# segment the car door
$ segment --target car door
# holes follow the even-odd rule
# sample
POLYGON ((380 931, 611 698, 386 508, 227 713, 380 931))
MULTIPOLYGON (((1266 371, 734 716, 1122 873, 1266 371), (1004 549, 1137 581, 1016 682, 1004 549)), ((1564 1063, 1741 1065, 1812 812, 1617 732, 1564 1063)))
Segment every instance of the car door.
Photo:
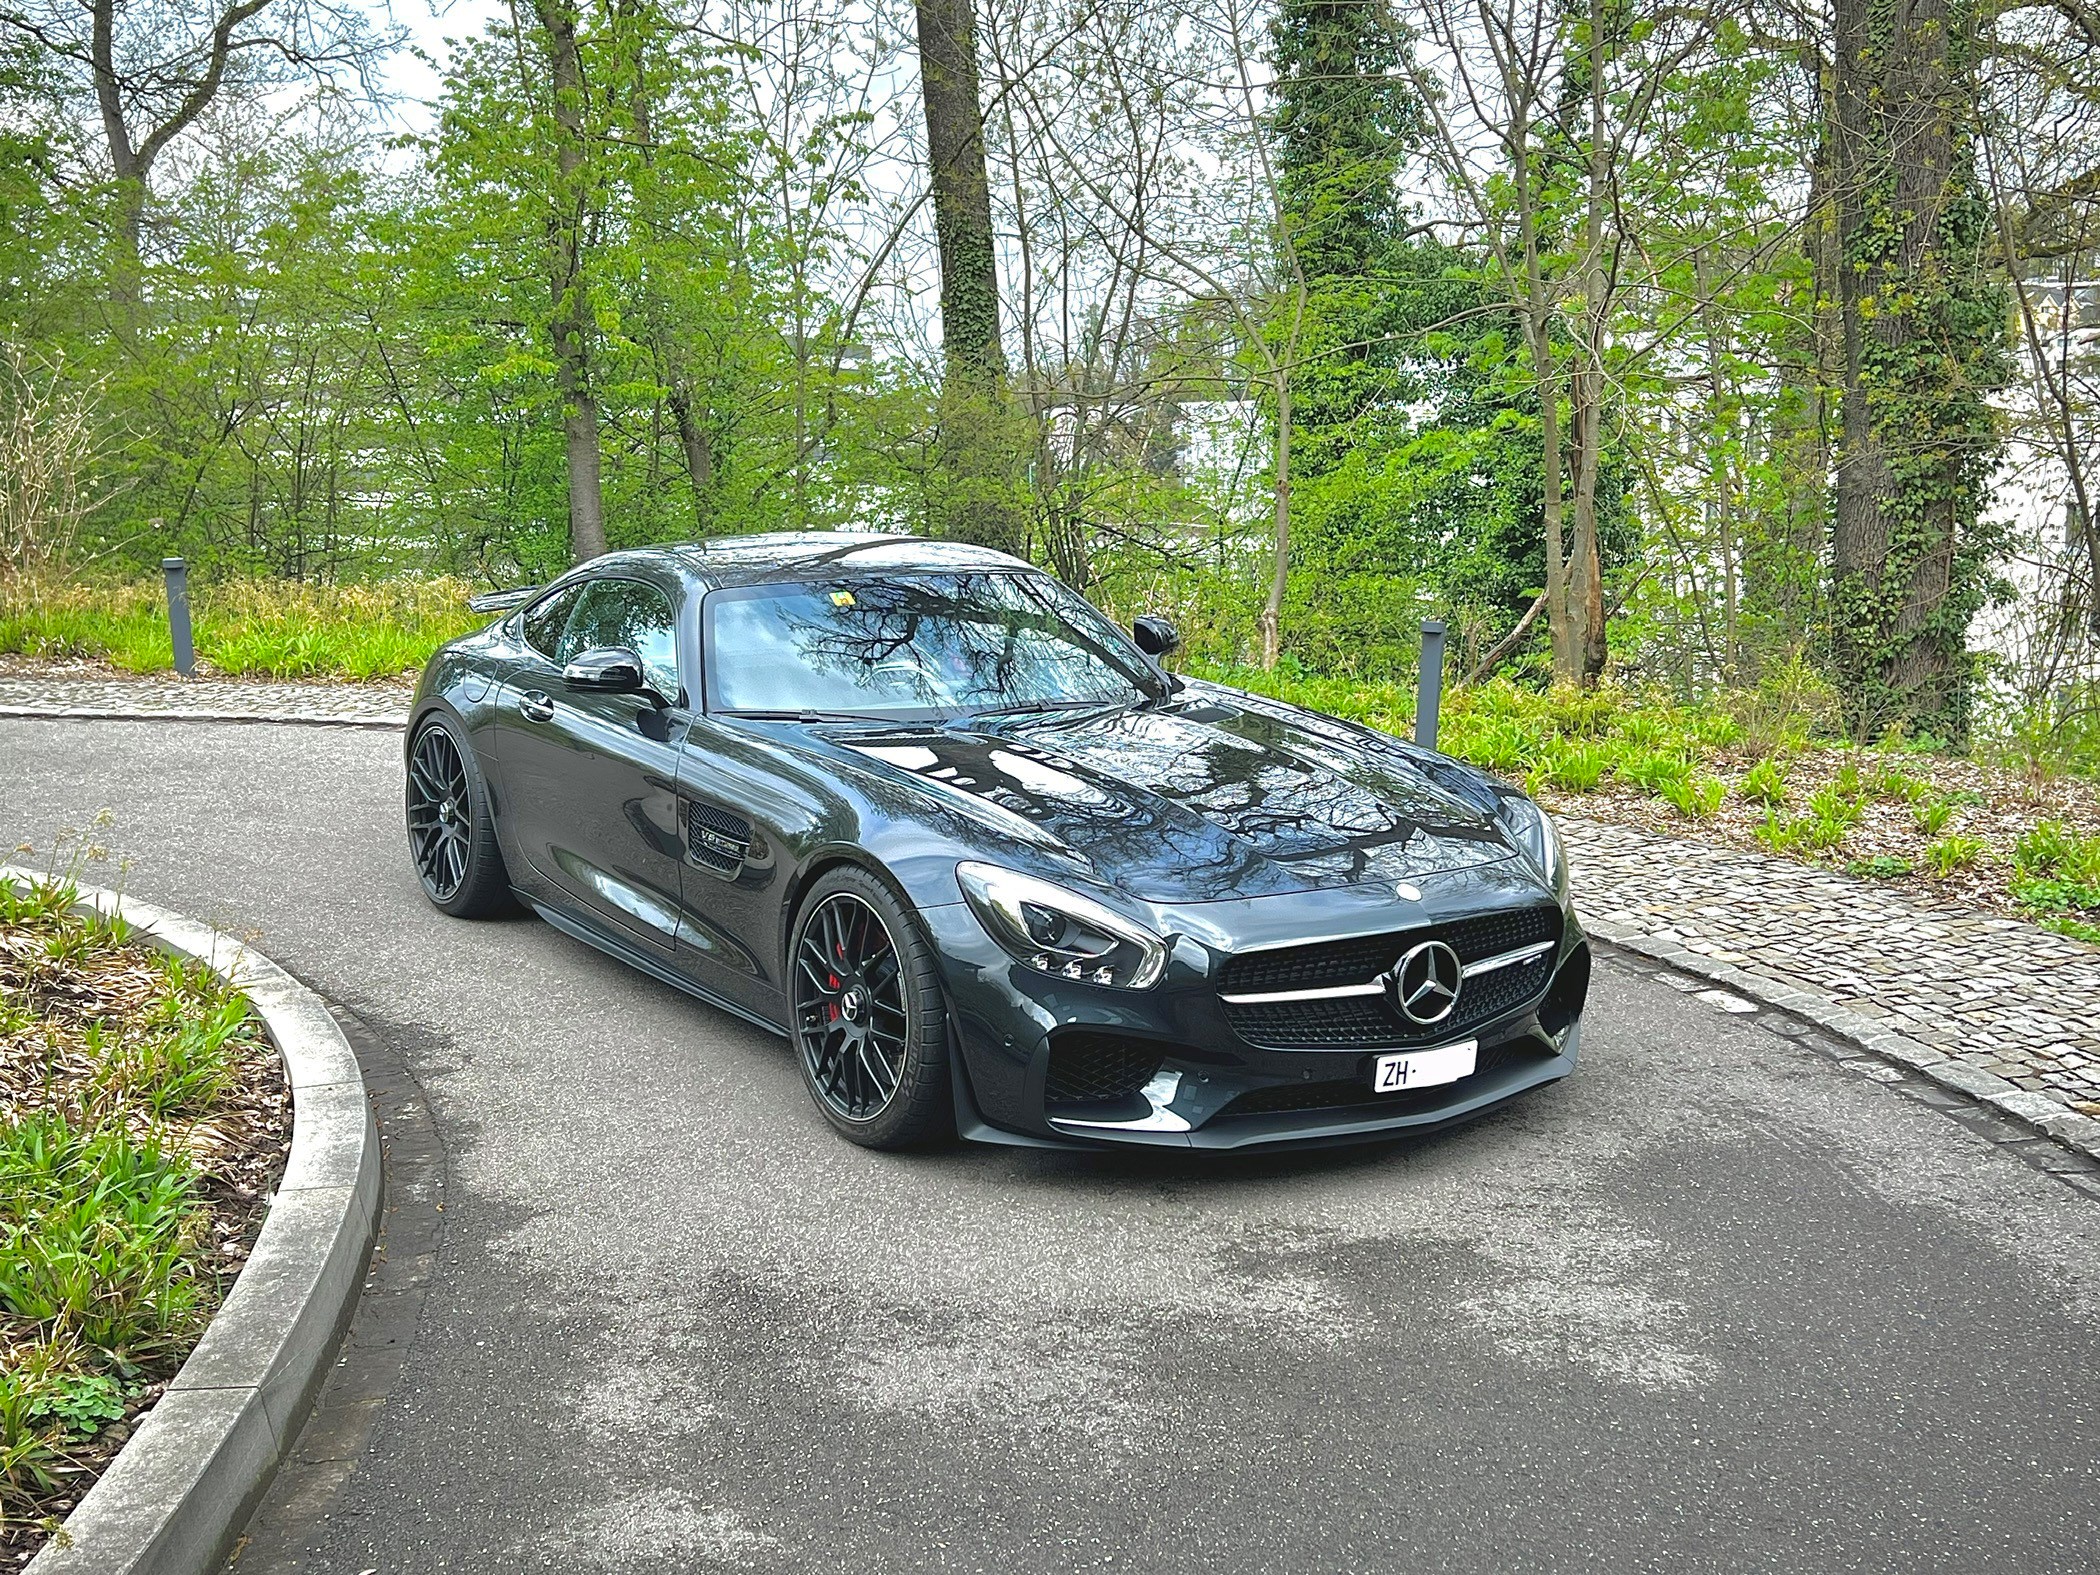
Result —
POLYGON ((676 947, 684 827, 677 787, 678 747, 685 721, 675 644, 676 610, 663 587, 639 579, 607 575, 580 582, 555 635, 553 610, 536 606, 521 623, 527 650, 508 676, 499 706, 499 752, 514 838, 534 873, 575 909, 616 936, 661 954, 676 947), (568 689, 561 668, 583 651, 617 645, 636 651, 654 694, 618 694, 568 689))

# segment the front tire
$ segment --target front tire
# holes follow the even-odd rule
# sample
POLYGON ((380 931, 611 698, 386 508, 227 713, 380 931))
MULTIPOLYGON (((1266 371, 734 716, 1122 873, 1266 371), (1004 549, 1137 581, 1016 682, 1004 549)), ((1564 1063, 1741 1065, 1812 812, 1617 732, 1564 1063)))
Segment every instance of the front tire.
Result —
POLYGON ((804 1081, 819 1109, 837 1132, 856 1144, 884 1151, 920 1147, 953 1136, 955 1130, 948 1058, 946 1009, 933 956, 913 918, 888 887, 864 870, 846 865, 823 875, 809 894, 797 921, 789 953, 793 1034, 804 1081))
POLYGON ((429 720, 415 734, 409 750, 404 814, 409 846, 425 896, 440 910, 455 917, 483 917, 509 912, 514 906, 510 885, 496 838, 485 781, 470 746, 448 717, 429 720))

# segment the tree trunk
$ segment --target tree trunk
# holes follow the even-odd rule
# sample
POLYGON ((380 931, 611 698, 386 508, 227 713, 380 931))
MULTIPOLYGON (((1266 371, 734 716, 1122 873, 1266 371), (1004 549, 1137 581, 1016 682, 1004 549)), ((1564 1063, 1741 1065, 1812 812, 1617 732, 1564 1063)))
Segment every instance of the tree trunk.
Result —
POLYGON ((1832 637, 1840 688, 1855 736, 1871 737, 1896 724, 1955 741, 1966 735, 1973 665, 1965 638, 1988 581, 1990 545, 1978 532, 1984 480, 1995 455, 1994 421, 1985 396, 2002 376, 2003 303, 1982 280, 1978 249, 1983 222, 1968 131, 1967 12, 1944 0, 1837 0, 1835 165, 1843 358, 1842 441, 1835 479, 1832 554, 1832 637))
POLYGON ((1584 223, 1583 310, 1580 358, 1570 377, 1574 534, 1570 564, 1573 576, 1571 618, 1577 645, 1577 677, 1585 687, 1597 683, 1607 661, 1606 616, 1601 583, 1601 549, 1597 524, 1597 489, 1602 447, 1607 298, 1605 217, 1611 172, 1606 134, 1604 90, 1607 17, 1601 0, 1590 0, 1588 60, 1590 120, 1588 139, 1586 209, 1584 223))
POLYGON ((689 392, 683 379, 674 374, 668 396, 685 458, 693 500, 697 528, 704 533, 712 519, 712 474, 713 462, 711 438, 707 428, 697 419, 689 392))
POLYGON ((1556 361, 1546 328, 1539 326, 1530 334, 1540 416, 1542 507, 1546 608, 1554 678, 1573 682, 1579 671, 1579 645, 1568 596, 1563 521, 1563 442, 1560 424, 1560 392, 1556 361))
POLYGON ((536 0, 539 20, 548 37, 553 89, 553 115, 557 130, 557 185, 549 220, 549 277, 552 311, 550 326, 557 387, 563 402, 572 560, 580 563, 604 554, 608 549, 602 493, 598 411, 590 375, 590 318, 582 272, 583 234, 586 214, 585 87, 575 11, 558 0, 536 0))
POLYGON ((1025 443, 1022 425, 1006 406, 1004 361, 1000 335, 995 240, 991 216, 972 0, 917 0, 918 43, 940 277, 944 369, 939 438, 928 511, 936 534, 1019 554, 1027 551, 1028 517, 1020 481, 1025 443))
POLYGON ((1290 565, 1290 513, 1292 405, 1289 371, 1278 367, 1273 378, 1276 402, 1274 537, 1270 586, 1259 621, 1263 669, 1273 671, 1280 657, 1280 627, 1290 565))
POLYGON ((990 392, 1005 373, 1000 341, 995 246, 990 206, 972 0, 917 0, 917 29, 936 236, 940 268, 943 351, 948 373, 990 392))

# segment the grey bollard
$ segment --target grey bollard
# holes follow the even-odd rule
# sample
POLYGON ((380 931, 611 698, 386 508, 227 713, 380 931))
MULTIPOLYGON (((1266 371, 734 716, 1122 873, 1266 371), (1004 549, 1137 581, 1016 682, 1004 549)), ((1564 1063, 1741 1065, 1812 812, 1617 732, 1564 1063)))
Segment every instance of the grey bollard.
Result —
POLYGON ((178 673, 186 677, 195 675, 195 655, 185 561, 178 556, 163 559, 174 666, 178 673))
POLYGON ((1438 718, 1445 655, 1446 627, 1441 619, 1424 619, 1421 625, 1421 648, 1418 672, 1418 687, 1414 740, 1419 747, 1434 750, 1437 744, 1438 718))

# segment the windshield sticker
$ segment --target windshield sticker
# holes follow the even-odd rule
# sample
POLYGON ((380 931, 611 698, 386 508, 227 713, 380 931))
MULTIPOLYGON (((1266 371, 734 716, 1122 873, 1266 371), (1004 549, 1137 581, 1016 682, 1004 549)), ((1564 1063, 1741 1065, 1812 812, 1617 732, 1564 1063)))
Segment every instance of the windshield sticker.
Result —
POLYGON ((840 608, 849 608, 855 606, 855 597, 850 591, 841 590, 831 593, 830 600, 834 606, 840 608))

